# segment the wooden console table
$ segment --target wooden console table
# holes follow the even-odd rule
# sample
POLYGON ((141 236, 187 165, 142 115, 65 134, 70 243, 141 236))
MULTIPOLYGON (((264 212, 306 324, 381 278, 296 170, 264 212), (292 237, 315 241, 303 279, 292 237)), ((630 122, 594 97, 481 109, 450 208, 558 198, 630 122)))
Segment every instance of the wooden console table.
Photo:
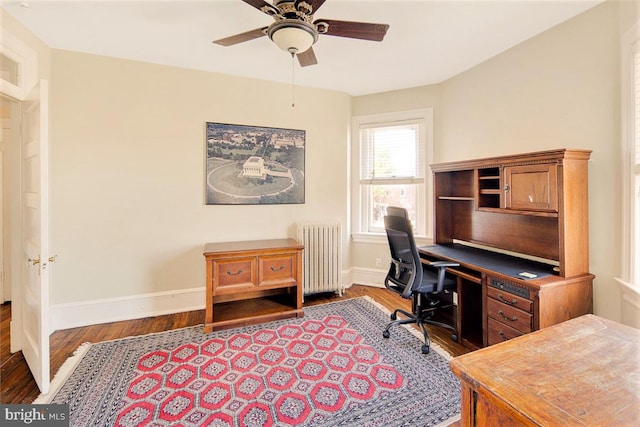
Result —
POLYGON ((585 315, 500 344, 457 357, 450 362, 451 370, 462 380, 462 403, 460 424, 464 426, 636 426, 640 417, 640 330, 592 315, 585 315))
POLYGON ((205 332, 292 317, 303 317, 302 302, 302 257, 303 245, 292 239, 274 239, 269 240, 211 243, 205 244, 204 253, 206 264, 206 283, 205 332))

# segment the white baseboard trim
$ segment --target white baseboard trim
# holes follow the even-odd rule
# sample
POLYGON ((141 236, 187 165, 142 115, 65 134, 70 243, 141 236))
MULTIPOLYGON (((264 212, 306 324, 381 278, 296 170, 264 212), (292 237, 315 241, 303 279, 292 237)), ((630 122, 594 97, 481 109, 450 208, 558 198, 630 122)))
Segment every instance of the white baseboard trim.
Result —
POLYGON ((370 268, 353 267, 351 270, 351 279, 350 283, 365 285, 375 287, 384 288, 384 279, 386 276, 387 270, 372 269, 370 268))
MULTIPOLYGON (((170 291, 115 298, 51 305, 50 310, 50 333, 60 330, 72 328, 169 314, 204 309, 205 305, 205 287, 174 291, 170 291)), ((359 284, 382 288, 386 270, 353 267, 347 271, 343 271, 343 284, 359 284)))
POLYGON ((63 329, 149 317, 182 312, 204 309, 205 305, 205 287, 174 291, 170 291, 98 300, 52 305, 50 311, 50 333, 63 329))

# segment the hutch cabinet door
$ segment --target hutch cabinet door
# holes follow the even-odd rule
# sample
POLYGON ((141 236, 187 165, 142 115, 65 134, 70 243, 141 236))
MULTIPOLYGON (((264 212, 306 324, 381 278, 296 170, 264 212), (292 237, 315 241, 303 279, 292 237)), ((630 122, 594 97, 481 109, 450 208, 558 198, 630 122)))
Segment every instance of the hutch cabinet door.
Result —
POLYGON ((505 188, 505 209, 545 211, 557 212, 558 208, 557 185, 557 165, 553 163, 551 164, 528 165, 522 166, 509 166, 504 168, 505 188))

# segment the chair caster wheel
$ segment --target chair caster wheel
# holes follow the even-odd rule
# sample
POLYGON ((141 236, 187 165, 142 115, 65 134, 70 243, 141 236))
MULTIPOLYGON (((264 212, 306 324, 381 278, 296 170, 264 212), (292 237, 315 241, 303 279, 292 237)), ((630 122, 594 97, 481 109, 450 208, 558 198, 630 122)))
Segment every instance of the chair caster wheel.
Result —
POLYGON ((452 334, 451 339, 453 340, 451 341, 458 342, 458 338, 457 334, 452 334))
POLYGON ((397 315, 395 312, 390 314, 390 319, 393 321, 397 320, 397 315))
POLYGON ((384 338, 389 338, 390 336, 390 332, 388 330, 384 330, 382 334, 384 338))
POLYGON ((423 345, 421 348, 422 354, 429 354, 430 350, 430 347, 427 345, 423 345))

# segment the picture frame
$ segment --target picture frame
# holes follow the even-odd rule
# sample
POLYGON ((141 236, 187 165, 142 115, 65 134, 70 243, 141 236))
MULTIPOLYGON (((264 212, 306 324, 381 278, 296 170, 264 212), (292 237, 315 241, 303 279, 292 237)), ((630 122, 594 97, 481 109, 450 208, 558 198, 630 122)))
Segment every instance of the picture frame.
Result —
POLYGON ((210 122, 206 122, 206 150, 205 195, 206 205, 250 205, 273 204, 303 204, 305 200, 305 154, 306 132, 302 130, 210 122))

